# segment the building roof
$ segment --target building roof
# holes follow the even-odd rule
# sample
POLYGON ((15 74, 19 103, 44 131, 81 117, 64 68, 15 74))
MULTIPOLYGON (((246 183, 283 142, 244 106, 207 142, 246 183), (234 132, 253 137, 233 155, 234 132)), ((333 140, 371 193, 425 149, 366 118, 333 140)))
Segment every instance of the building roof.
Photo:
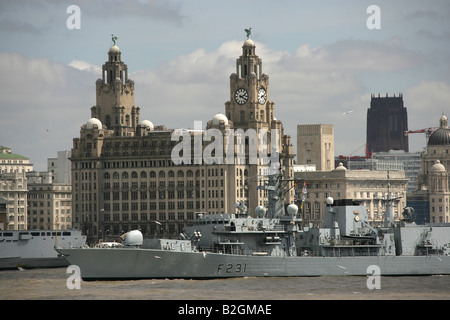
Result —
POLYGON ((450 128, 448 128, 448 124, 447 117, 443 114, 440 119, 440 128, 433 132, 430 137, 428 141, 428 145, 434 146, 445 145, 450 145, 450 128))

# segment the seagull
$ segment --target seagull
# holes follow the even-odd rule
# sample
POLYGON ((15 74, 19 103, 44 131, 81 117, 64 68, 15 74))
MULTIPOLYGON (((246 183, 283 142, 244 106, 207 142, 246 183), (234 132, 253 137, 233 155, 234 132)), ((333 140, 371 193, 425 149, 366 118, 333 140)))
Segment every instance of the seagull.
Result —
POLYGON ((341 114, 343 115, 347 115, 353 112, 352 110, 350 111, 348 111, 341 114))

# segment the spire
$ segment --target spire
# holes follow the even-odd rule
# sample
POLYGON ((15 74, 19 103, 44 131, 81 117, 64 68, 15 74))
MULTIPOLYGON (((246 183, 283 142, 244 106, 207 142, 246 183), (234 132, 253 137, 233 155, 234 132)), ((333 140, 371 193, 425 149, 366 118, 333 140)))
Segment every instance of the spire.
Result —
POLYGON ((440 119, 440 128, 447 128, 448 126, 448 120, 444 113, 444 112, 443 110, 442 115, 440 119))

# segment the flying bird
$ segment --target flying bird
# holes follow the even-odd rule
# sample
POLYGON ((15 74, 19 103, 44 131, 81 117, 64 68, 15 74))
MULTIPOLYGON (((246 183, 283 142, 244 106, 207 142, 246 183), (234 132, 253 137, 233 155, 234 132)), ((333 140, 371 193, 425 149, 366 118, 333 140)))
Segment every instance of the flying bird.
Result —
POLYGON ((352 110, 350 111, 348 111, 341 114, 343 115, 347 115, 353 112, 352 110))

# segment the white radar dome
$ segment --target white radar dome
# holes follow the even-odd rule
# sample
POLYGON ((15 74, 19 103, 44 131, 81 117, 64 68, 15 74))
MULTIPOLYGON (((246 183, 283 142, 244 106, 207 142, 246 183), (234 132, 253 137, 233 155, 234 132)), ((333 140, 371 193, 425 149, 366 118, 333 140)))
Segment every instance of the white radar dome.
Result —
POLYGON ((288 214, 291 215, 296 215, 298 211, 298 206, 294 204, 290 204, 287 208, 288 214))
POLYGON ((133 230, 131 231, 126 233, 121 236, 121 237, 123 240, 123 244, 126 246, 139 246, 143 244, 143 237, 142 233, 138 230, 133 230))
POLYGON ((263 217, 266 211, 266 209, 262 206, 258 206, 257 208, 256 206, 255 212, 258 218, 259 217, 263 217))

